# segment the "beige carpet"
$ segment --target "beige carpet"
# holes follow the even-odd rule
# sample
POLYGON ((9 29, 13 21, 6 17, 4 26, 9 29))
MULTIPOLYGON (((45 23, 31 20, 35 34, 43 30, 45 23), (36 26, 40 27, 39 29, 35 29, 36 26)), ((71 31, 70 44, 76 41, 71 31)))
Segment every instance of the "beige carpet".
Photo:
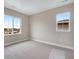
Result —
POLYGON ((47 45, 43 44, 33 41, 27 41, 25 42, 24 42, 13 45, 6 47, 5 46, 4 57, 5 59, 70 59, 70 57, 68 57, 66 58, 66 55, 64 51, 59 49, 55 49, 54 47, 47 45), (57 51, 56 52, 56 50, 57 50, 57 51))

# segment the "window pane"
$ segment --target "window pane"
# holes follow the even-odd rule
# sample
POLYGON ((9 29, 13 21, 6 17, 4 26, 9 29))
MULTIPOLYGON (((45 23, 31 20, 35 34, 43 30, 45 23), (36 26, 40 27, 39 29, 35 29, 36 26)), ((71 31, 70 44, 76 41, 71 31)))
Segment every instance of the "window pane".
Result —
POLYGON ((13 24, 13 17, 11 16, 9 16, 9 34, 12 34, 13 24))
POLYGON ((13 22, 13 17, 11 16, 9 16, 9 22, 8 20, 9 24, 9 28, 13 28, 13 24, 12 26, 13 22))
POLYGON ((58 29, 61 30, 62 30, 62 23, 58 23, 57 26, 58 24, 58 29))
POLYGON ((14 28, 20 28, 20 18, 16 17, 15 19, 14 17, 14 28))
POLYGON ((70 16, 70 12, 66 12, 58 14, 56 16, 57 28, 58 31, 65 31, 68 30, 66 31, 70 30, 69 27, 70 16))
POLYGON ((8 26, 9 22, 8 24, 9 19, 8 21, 8 16, 5 15, 4 18, 4 34, 8 34, 8 26))
POLYGON ((56 19, 57 21, 68 20, 70 19, 70 12, 67 12, 59 14, 56 15, 56 19))
POLYGON ((8 28, 8 23, 9 25, 8 20, 9 22, 8 16, 4 16, 4 28, 8 28))
POLYGON ((68 30, 69 26, 69 23, 62 23, 63 27, 64 30, 68 30))
POLYGON ((16 33, 20 33, 20 21, 21 21, 19 17, 15 17, 14 20, 14 31, 15 35, 16 33))
POLYGON ((7 34, 12 34, 12 30, 13 26, 12 25, 13 17, 11 16, 5 15, 4 18, 4 33, 7 34))

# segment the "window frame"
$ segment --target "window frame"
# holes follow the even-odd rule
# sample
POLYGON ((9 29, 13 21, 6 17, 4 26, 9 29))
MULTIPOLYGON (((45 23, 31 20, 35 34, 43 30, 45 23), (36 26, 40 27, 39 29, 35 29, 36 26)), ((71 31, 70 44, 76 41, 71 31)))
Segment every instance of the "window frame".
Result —
MULTIPOLYGON (((66 11, 66 12, 64 12, 56 14, 56 32, 70 32, 71 30, 70 26, 71 22, 71 13, 70 11, 66 11), (68 30, 61 29, 63 30, 58 29, 58 24, 59 22, 57 20, 57 15, 60 14, 66 13, 67 12, 69 12, 70 13, 70 17, 68 23, 69 21, 69 23, 68 27, 69 25, 68 30)), ((62 22, 61 21, 61 23, 62 23, 62 22)))
MULTIPOLYGON (((12 34, 5 34, 4 32, 4 36, 15 35, 21 35, 22 33, 22 17, 18 16, 8 15, 5 14, 4 16, 12 16, 13 17, 12 24, 12 34), (14 18, 17 18, 15 17, 20 18, 20 32, 15 34, 14 32, 13 34, 14 29, 13 31, 14 27, 14 18)), ((3 25, 5 26, 5 24, 3 25)), ((5 28, 6 27, 4 27, 4 28, 5 28)))

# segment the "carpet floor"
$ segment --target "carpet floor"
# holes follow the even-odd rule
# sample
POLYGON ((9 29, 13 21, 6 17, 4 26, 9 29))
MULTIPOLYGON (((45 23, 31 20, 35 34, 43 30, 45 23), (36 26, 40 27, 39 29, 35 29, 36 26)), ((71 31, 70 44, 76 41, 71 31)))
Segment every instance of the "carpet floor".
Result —
MULTIPOLYGON (((22 43, 14 44, 14 45, 8 46, 4 48, 4 59, 68 59, 68 58, 66 58, 65 52, 62 50, 54 48, 55 47, 49 46, 49 45, 42 44, 34 41, 26 41, 26 42, 22 42, 22 43)), ((70 59, 70 58, 69 59, 70 59)))

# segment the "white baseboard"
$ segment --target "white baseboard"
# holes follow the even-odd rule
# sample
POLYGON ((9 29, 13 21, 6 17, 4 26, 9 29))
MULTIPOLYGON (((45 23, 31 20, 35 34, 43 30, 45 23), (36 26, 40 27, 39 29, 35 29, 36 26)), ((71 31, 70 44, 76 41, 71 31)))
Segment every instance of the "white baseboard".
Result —
MULTIPOLYGON (((50 42, 43 41, 36 39, 32 38, 32 40, 38 42, 46 44, 53 46, 54 46, 67 49, 74 50, 74 47, 63 45, 58 44, 54 43, 50 43, 50 42)), ((21 42, 27 41, 29 40, 23 39, 25 40, 21 40, 8 43, 4 44, 5 47, 11 45, 21 42)))
POLYGON ((31 39, 34 41, 46 44, 58 47, 67 49, 72 50, 74 50, 74 47, 63 45, 58 44, 54 43, 52 43, 44 41, 39 40, 35 39, 37 40, 31 39))
POLYGON ((4 46, 5 47, 18 43, 26 41, 29 41, 25 39, 23 40, 21 40, 8 43, 5 43, 4 46))

